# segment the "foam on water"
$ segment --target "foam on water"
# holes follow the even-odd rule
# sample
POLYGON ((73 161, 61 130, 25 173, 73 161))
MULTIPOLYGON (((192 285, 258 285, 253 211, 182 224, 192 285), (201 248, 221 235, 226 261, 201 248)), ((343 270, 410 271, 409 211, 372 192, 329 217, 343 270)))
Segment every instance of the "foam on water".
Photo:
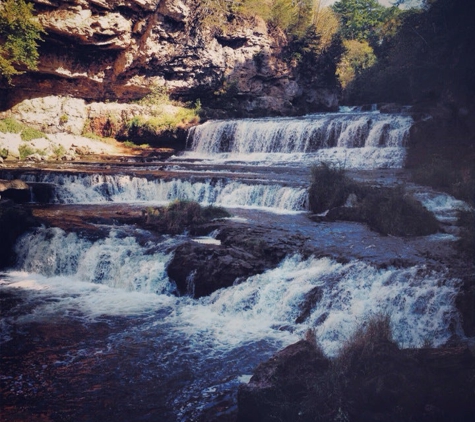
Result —
POLYGON ((66 233, 58 228, 39 228, 33 233, 24 235, 17 243, 15 249, 18 259, 18 267, 31 273, 41 274, 48 277, 57 276, 72 276, 76 279, 82 281, 101 284, 130 291, 137 291, 157 293, 168 293, 174 291, 174 286, 168 279, 165 268, 171 256, 155 251, 155 244, 144 248, 138 244, 134 237, 120 237, 116 231, 112 231, 109 237, 94 242, 84 239, 73 233, 66 233))
POLYGON ((210 160, 220 162, 240 161, 264 164, 321 161, 337 164, 345 164, 346 168, 384 168, 401 167, 405 157, 405 146, 408 141, 412 118, 405 115, 378 114, 380 113, 331 113, 310 115, 299 118, 278 118, 211 121, 190 129, 189 136, 190 151, 184 154, 185 158, 210 160))
POLYGON ((453 223, 457 221, 459 211, 466 211, 470 210, 470 206, 464 201, 455 199, 455 198, 445 193, 425 191, 423 192, 416 193, 415 196, 428 210, 432 212, 439 221, 443 223, 453 223))
POLYGON ((0 275, 0 286, 21 290, 28 295, 29 300, 37 304, 30 313, 16 318, 16 322, 46 321, 60 317, 76 317, 86 320, 94 320, 103 316, 124 316, 149 314, 165 308, 174 306, 175 300, 174 296, 153 294, 142 291, 130 291, 125 289, 111 287, 107 285, 84 281, 75 276, 58 275, 49 277, 39 274, 22 271, 12 271, 0 275))
POLYGON ((431 272, 423 267, 413 267, 406 269, 378 269, 356 260, 348 264, 341 264, 327 258, 302 260, 298 255, 285 260, 278 268, 250 278, 245 282, 227 289, 223 289, 197 303, 180 308, 179 315, 183 330, 209 338, 221 344, 236 344, 272 338, 283 343, 289 343, 301 337, 308 327, 316 327, 317 337, 326 353, 334 355, 359 325, 372 315, 386 312, 391 318, 395 340, 401 345, 407 347, 417 347, 429 338, 435 346, 443 344, 451 336, 450 325, 459 326, 458 316, 454 304, 458 281, 445 278, 444 274, 431 272), (296 324, 295 321, 302 311, 301 307, 306 294, 315 288, 321 289, 322 298, 312 310, 306 324, 296 324))
POLYGON ((281 346, 294 342, 302 336, 308 327, 315 328, 317 337, 326 353, 333 356, 359 325, 375 314, 384 313, 390 315, 395 339, 402 347, 419 347, 429 338, 434 346, 442 345, 452 334, 463 336, 455 303, 459 281, 420 265, 402 269, 393 268, 379 269, 357 260, 342 264, 328 258, 303 258, 296 256, 285 259, 277 268, 249 278, 240 284, 221 290, 199 300, 174 296, 174 284, 168 280, 165 269, 169 256, 156 251, 156 247, 138 245, 135 239, 119 236, 113 231, 108 238, 93 242, 54 228, 42 229, 23 237, 17 246, 20 272, 12 272, 1 278, 1 284, 20 289, 35 298, 47 297, 27 318, 49 318, 55 315, 68 316, 83 313, 87 319, 103 315, 153 314, 165 310, 154 323, 185 335, 193 343, 226 350, 252 342, 266 341, 281 346), (307 321, 301 324, 295 322, 301 314, 306 295, 317 288, 320 298, 309 310, 307 321))
POLYGON ((55 190, 55 202, 62 203, 103 203, 107 202, 124 203, 140 203, 165 204, 173 200, 194 200, 203 205, 216 205, 226 207, 238 207, 263 209, 274 212, 293 212, 306 210, 307 202, 307 190, 302 187, 283 186, 276 184, 248 184, 236 181, 224 179, 208 179, 200 181, 191 181, 179 179, 165 180, 159 179, 153 180, 125 175, 68 175, 46 174, 39 181, 53 183, 57 186, 55 190))

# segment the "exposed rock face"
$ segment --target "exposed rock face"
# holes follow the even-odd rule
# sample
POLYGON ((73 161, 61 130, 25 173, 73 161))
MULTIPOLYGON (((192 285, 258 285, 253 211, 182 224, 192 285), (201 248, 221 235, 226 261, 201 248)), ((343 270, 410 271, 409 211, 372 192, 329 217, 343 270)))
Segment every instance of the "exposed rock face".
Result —
POLYGON ((217 238, 222 241, 221 245, 205 245, 193 242, 186 243, 178 247, 174 252, 174 256, 167 269, 169 277, 175 281, 180 294, 187 294, 197 298, 208 295, 221 288, 231 286, 235 283, 274 267, 287 255, 297 252, 302 246, 304 239, 299 236, 287 236, 277 230, 265 230, 258 228, 252 229, 237 225, 228 227, 224 222, 222 226, 216 225, 212 228, 220 227, 220 233, 217 238))
POLYGON ((220 30, 204 27, 200 22, 199 2, 195 0, 101 0, 94 1, 76 0, 63 1, 51 0, 35 0, 38 18, 47 32, 40 50, 41 55, 37 70, 18 77, 14 80, 14 88, 7 90, 2 107, 8 108, 25 98, 52 95, 67 95, 92 101, 116 100, 123 101, 139 98, 149 92, 152 86, 164 86, 176 97, 188 100, 200 98, 204 104, 211 103, 215 90, 225 94, 231 89, 242 114, 259 111, 273 114, 297 112, 295 104, 303 104, 305 111, 335 108, 337 104, 336 87, 315 88, 315 80, 306 80, 297 74, 296 64, 282 59, 287 42, 285 35, 277 29, 270 30, 262 19, 235 17, 220 30))

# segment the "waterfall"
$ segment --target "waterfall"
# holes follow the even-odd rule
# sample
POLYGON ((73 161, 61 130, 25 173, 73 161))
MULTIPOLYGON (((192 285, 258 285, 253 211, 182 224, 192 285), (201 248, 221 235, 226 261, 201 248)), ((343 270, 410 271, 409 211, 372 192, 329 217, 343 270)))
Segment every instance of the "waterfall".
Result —
POLYGON ((24 235, 17 243, 15 249, 18 261, 17 267, 21 270, 50 277, 59 276, 71 276, 80 281, 105 285, 113 288, 152 293, 168 293, 174 290, 173 284, 169 282, 165 269, 170 256, 156 251, 156 245, 151 245, 144 247, 140 246, 135 238, 119 236, 117 232, 111 231, 109 237, 94 242, 83 238, 74 233, 67 233, 58 228, 39 228, 35 232, 24 235))
POLYGON ((201 306, 188 307, 180 314, 194 326, 194 330, 206 332, 212 331, 220 342, 238 343, 268 336, 281 337, 280 330, 303 334, 307 326, 315 327, 318 340, 326 353, 334 356, 360 324, 377 314, 388 314, 391 320, 394 338, 402 347, 419 347, 429 339, 434 346, 440 346, 450 338, 454 326, 461 332, 458 314, 454 304, 459 281, 455 279, 448 279, 444 273, 429 270, 422 265, 403 269, 391 268, 379 269, 357 260, 342 264, 328 258, 313 258, 303 259, 297 255, 286 259, 275 269, 251 277, 245 282, 227 289, 219 290, 209 297, 201 299, 201 306), (305 295, 318 288, 321 299, 313 305, 303 326, 294 322, 301 313, 305 295))
POLYGON ((401 167, 405 156, 404 148, 407 144, 412 120, 410 116, 373 113, 331 113, 310 115, 298 118, 276 118, 209 121, 190 130, 188 142, 191 150, 184 157, 207 159, 219 159, 243 161, 272 162, 276 163, 280 161, 289 162, 313 161, 317 160, 332 161, 350 168, 401 167))
MULTIPOLYGON (((395 340, 403 347, 419 347, 429 339, 435 347, 444 344, 454 333, 463 336, 455 301, 460 281, 448 277, 446 273, 418 265, 407 268, 378 268, 356 259, 344 264, 329 258, 303 258, 297 255, 286 258, 279 266, 198 300, 187 297, 178 298, 174 296, 176 286, 167 278, 166 267, 171 255, 159 252, 156 245, 139 245, 134 238, 122 236, 112 230, 108 238, 92 241, 56 228, 41 228, 22 237, 16 247, 18 258, 17 269, 24 272, 9 274, 16 287, 24 287, 55 298, 38 311, 50 315, 55 312, 71 312, 77 310, 93 315, 156 312, 165 307, 169 309, 163 322, 186 334, 193 333, 198 342, 206 342, 227 348, 253 341, 270 340, 289 344, 302 336, 308 326, 314 327, 319 341, 326 353, 334 356, 359 325, 373 315, 382 313, 390 316, 395 340), (296 323, 304 308, 306 296, 317 289, 319 299, 310 304, 302 323, 296 323)), ((187 279, 190 293, 194 290, 194 271, 187 279)))
POLYGON ((194 200, 203 205, 215 205, 227 207, 239 207, 258 208, 276 212, 290 212, 306 210, 307 202, 307 192, 305 188, 301 187, 282 186, 277 184, 256 184, 250 185, 237 181, 225 179, 208 178, 200 180, 166 179, 156 179, 152 180, 126 175, 67 175, 50 173, 41 177, 42 182, 52 183, 56 185, 54 201, 58 203, 101 203, 108 202, 125 203, 142 202, 167 203, 173 200, 194 200))

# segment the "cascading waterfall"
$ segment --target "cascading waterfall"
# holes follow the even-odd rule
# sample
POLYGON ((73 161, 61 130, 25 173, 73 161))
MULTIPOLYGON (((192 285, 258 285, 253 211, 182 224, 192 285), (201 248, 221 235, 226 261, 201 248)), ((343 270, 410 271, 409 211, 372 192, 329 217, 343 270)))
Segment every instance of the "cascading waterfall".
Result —
POLYGON ((283 186, 276 184, 249 184, 227 179, 207 179, 199 181, 194 181, 179 179, 166 180, 160 179, 151 180, 127 175, 78 175, 48 174, 41 177, 38 181, 55 184, 55 203, 99 203, 108 202, 125 203, 142 202, 165 203, 178 199, 183 200, 193 200, 205 205, 217 205, 227 207, 241 207, 260 208, 278 212, 305 211, 307 202, 307 190, 302 187, 283 186))
POLYGON ((435 347, 448 341, 454 326, 461 332, 459 319, 454 304, 459 280, 446 278, 445 274, 429 270, 421 265, 403 269, 379 269, 359 261, 342 264, 327 258, 313 258, 303 259, 297 255, 286 259, 275 269, 249 278, 246 282, 230 288, 218 291, 201 301, 201 306, 195 306, 183 311, 187 321, 192 321, 197 330, 215 330, 220 342, 227 341, 231 343, 260 338, 273 332, 277 336, 282 328, 302 334, 307 326, 316 327, 316 336, 326 353, 334 356, 360 323, 377 314, 388 314, 391 318, 394 338, 403 347, 419 347, 429 339, 435 347), (314 306, 304 324, 294 324, 301 313, 305 295, 315 289, 319 289, 321 298, 314 306), (213 326, 211 318, 219 319, 220 323, 213 326))
MULTIPOLYGON (((140 246, 134 238, 121 236, 113 230, 108 237, 94 242, 56 228, 41 228, 22 237, 16 247, 19 270, 42 275, 35 278, 37 286, 44 285, 49 293, 57 288, 59 300, 54 303, 54 310, 65 306, 69 311, 76 305, 82 313, 86 310, 92 314, 105 312, 110 314, 148 311, 152 302, 158 309, 165 304, 176 309, 163 321, 186 333, 193 332, 200 341, 216 342, 222 347, 232 347, 239 343, 265 338, 285 344, 297 340, 308 326, 315 327, 318 339, 326 353, 334 355, 359 324, 375 314, 383 313, 391 316, 395 340, 405 347, 418 347, 429 338, 434 346, 442 345, 453 333, 454 328, 461 335, 460 323, 454 303, 460 281, 448 278, 446 274, 418 266, 401 269, 393 268, 379 269, 357 260, 342 264, 328 258, 303 258, 297 255, 287 258, 276 268, 251 277, 239 284, 219 291, 198 301, 186 297, 173 300, 176 286, 167 277, 166 266, 170 256, 157 251, 156 245, 140 246), (320 300, 316 301, 303 324, 296 323, 307 293, 319 289, 320 300), (115 304, 115 297, 123 298, 123 294, 145 294, 121 309, 122 299, 115 304), (95 300, 93 292, 105 287, 110 300, 95 300)), ((189 277, 190 289, 193 285, 193 271, 189 277)))
MULTIPOLYGON (((174 282, 167 276, 167 266, 177 245, 193 240, 211 245, 218 253, 225 251, 215 233, 194 240, 186 236, 158 237, 133 226, 113 227, 105 238, 88 238, 56 228, 37 228, 19 238, 15 250, 18 260, 15 268, 0 274, 0 299, 10 305, 0 323, 0 342, 15 353, 17 343, 26 350, 42 350, 37 354, 24 354, 3 380, 14 406, 38 398, 33 411, 58 412, 58 418, 96 421, 108 419, 120 422, 142 420, 181 421, 204 420, 200 411, 209 409, 212 404, 235 403, 236 388, 257 365, 283 347, 301 339, 308 328, 313 328, 325 353, 333 357, 358 326, 377 313, 389 314, 395 340, 403 347, 419 347, 428 342, 437 347, 453 337, 465 337, 455 303, 461 282, 420 254, 412 267, 372 266, 373 250, 376 262, 388 263, 399 254, 380 250, 389 244, 408 248, 401 260, 410 255, 411 241, 370 236, 361 225, 355 235, 347 228, 354 223, 321 223, 325 230, 318 230, 302 215, 273 215, 263 218, 281 231, 307 239, 306 247, 327 248, 334 255, 346 254, 344 263, 328 258, 288 256, 276 267, 196 300, 189 296, 178 296, 174 282), (364 247, 370 248, 371 254, 360 254, 364 247), (50 335, 60 326, 61 336, 50 335), (323 240, 313 233, 325 233, 323 240), (63 403, 58 407, 57 397, 62 397, 63 403), (368 262, 355 258, 367 256, 368 262), (361 240, 361 247, 352 249, 361 240)), ((49 173, 24 174, 25 181, 55 184, 55 204, 147 203, 160 205, 179 198, 233 208, 243 207, 290 214, 307 210, 308 164, 323 161, 354 169, 397 168, 403 165, 412 120, 409 116, 354 112, 288 118, 211 121, 190 130, 188 158, 218 162, 243 161, 246 165, 212 168, 205 162, 193 169, 193 163, 174 162, 173 178, 138 177, 130 174, 49 173)), ((463 206, 447 195, 418 192, 417 197, 445 223, 453 222, 455 209, 463 206)), ((239 218, 244 214, 243 231, 256 215, 259 220, 264 212, 235 210, 239 218)), ((195 288, 196 274, 191 267, 187 279, 189 292, 195 288)), ((416 242, 439 242, 438 238, 416 239, 416 242)), ((82 207, 66 207, 81 212, 82 207)))
POLYGON ((59 276, 71 276, 80 281, 105 285, 109 287, 124 289, 128 291, 136 291, 152 293, 169 293, 175 290, 173 284, 169 281, 165 269, 170 256, 156 251, 156 245, 151 245, 143 247, 138 244, 135 238, 120 236, 116 231, 111 231, 109 237, 94 242, 80 237, 74 233, 67 233, 58 228, 39 228, 35 232, 24 235, 17 243, 15 249, 18 259, 18 266, 21 270, 43 275, 48 277, 59 276))
POLYGON ((201 159, 272 162, 330 161, 349 168, 362 168, 401 167, 405 156, 405 147, 408 141, 412 120, 411 116, 372 113, 334 113, 310 115, 299 118, 276 118, 209 121, 190 130, 188 143, 191 151, 186 153, 185 157, 201 159))

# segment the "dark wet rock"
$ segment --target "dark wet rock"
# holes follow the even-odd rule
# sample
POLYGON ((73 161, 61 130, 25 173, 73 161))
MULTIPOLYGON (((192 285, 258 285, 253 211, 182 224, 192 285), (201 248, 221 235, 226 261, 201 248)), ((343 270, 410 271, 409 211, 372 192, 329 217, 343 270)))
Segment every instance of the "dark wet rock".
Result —
POLYGON ((310 315, 316 304, 322 299, 323 295, 323 288, 320 286, 316 286, 307 293, 300 307, 300 315, 296 318, 295 322, 299 324, 304 322, 310 315))
POLYGON ((28 185, 30 187, 32 195, 32 201, 39 203, 46 204, 51 202, 53 197, 55 188, 53 184, 49 183, 29 182, 28 185))
POLYGON ((238 394, 238 420, 242 422, 262 422, 278 420, 286 420, 291 421, 304 420, 299 417, 300 410, 299 406, 306 398, 310 391, 310 386, 308 382, 329 368, 330 361, 316 351, 315 347, 309 342, 302 340, 282 350, 269 360, 259 365, 249 383, 240 386, 238 394), (287 409, 289 403, 296 404, 293 410, 287 409))
POLYGON ((20 236, 30 228, 38 224, 37 220, 32 215, 30 210, 20 205, 15 204, 9 200, 0 200, 0 269, 13 264, 15 259, 13 249, 15 243, 19 236, 20 236))
POLYGON ((30 189, 28 185, 24 182, 20 180, 0 180, 0 198, 10 199, 17 203, 24 203, 29 202, 31 198, 30 189))
POLYGON ((178 247, 175 252, 174 257, 170 263, 167 270, 169 277, 175 281, 180 294, 188 294, 196 298, 208 295, 221 288, 232 286, 236 279, 247 277, 265 270, 265 262, 259 259, 243 250, 236 248, 211 245, 205 245, 194 242, 188 242, 178 247))
MULTIPOLYGON (((230 286, 252 275, 258 274, 276 266, 283 259, 288 255, 297 253, 304 241, 302 237, 289 235, 287 233, 276 230, 242 226, 226 222, 219 225, 204 225, 207 229, 219 227, 220 232, 216 238, 221 241, 221 245, 211 245, 201 244, 191 241, 179 246, 176 250, 167 270, 169 277, 175 281, 181 294, 189 294, 196 298, 208 295, 221 288, 230 286)), ((194 234, 204 235, 203 232, 198 225, 190 231, 194 234)))
POLYGON ((249 384, 241 386, 238 395, 239 421, 246 422, 258 421, 263 422, 276 420, 285 421, 332 421, 336 420, 367 421, 461 421, 475 420, 475 358, 468 348, 462 347, 435 349, 400 349, 391 341, 364 342, 343 352, 340 356, 332 360, 322 357, 311 343, 301 341, 282 350, 268 361, 258 366, 249 384))

